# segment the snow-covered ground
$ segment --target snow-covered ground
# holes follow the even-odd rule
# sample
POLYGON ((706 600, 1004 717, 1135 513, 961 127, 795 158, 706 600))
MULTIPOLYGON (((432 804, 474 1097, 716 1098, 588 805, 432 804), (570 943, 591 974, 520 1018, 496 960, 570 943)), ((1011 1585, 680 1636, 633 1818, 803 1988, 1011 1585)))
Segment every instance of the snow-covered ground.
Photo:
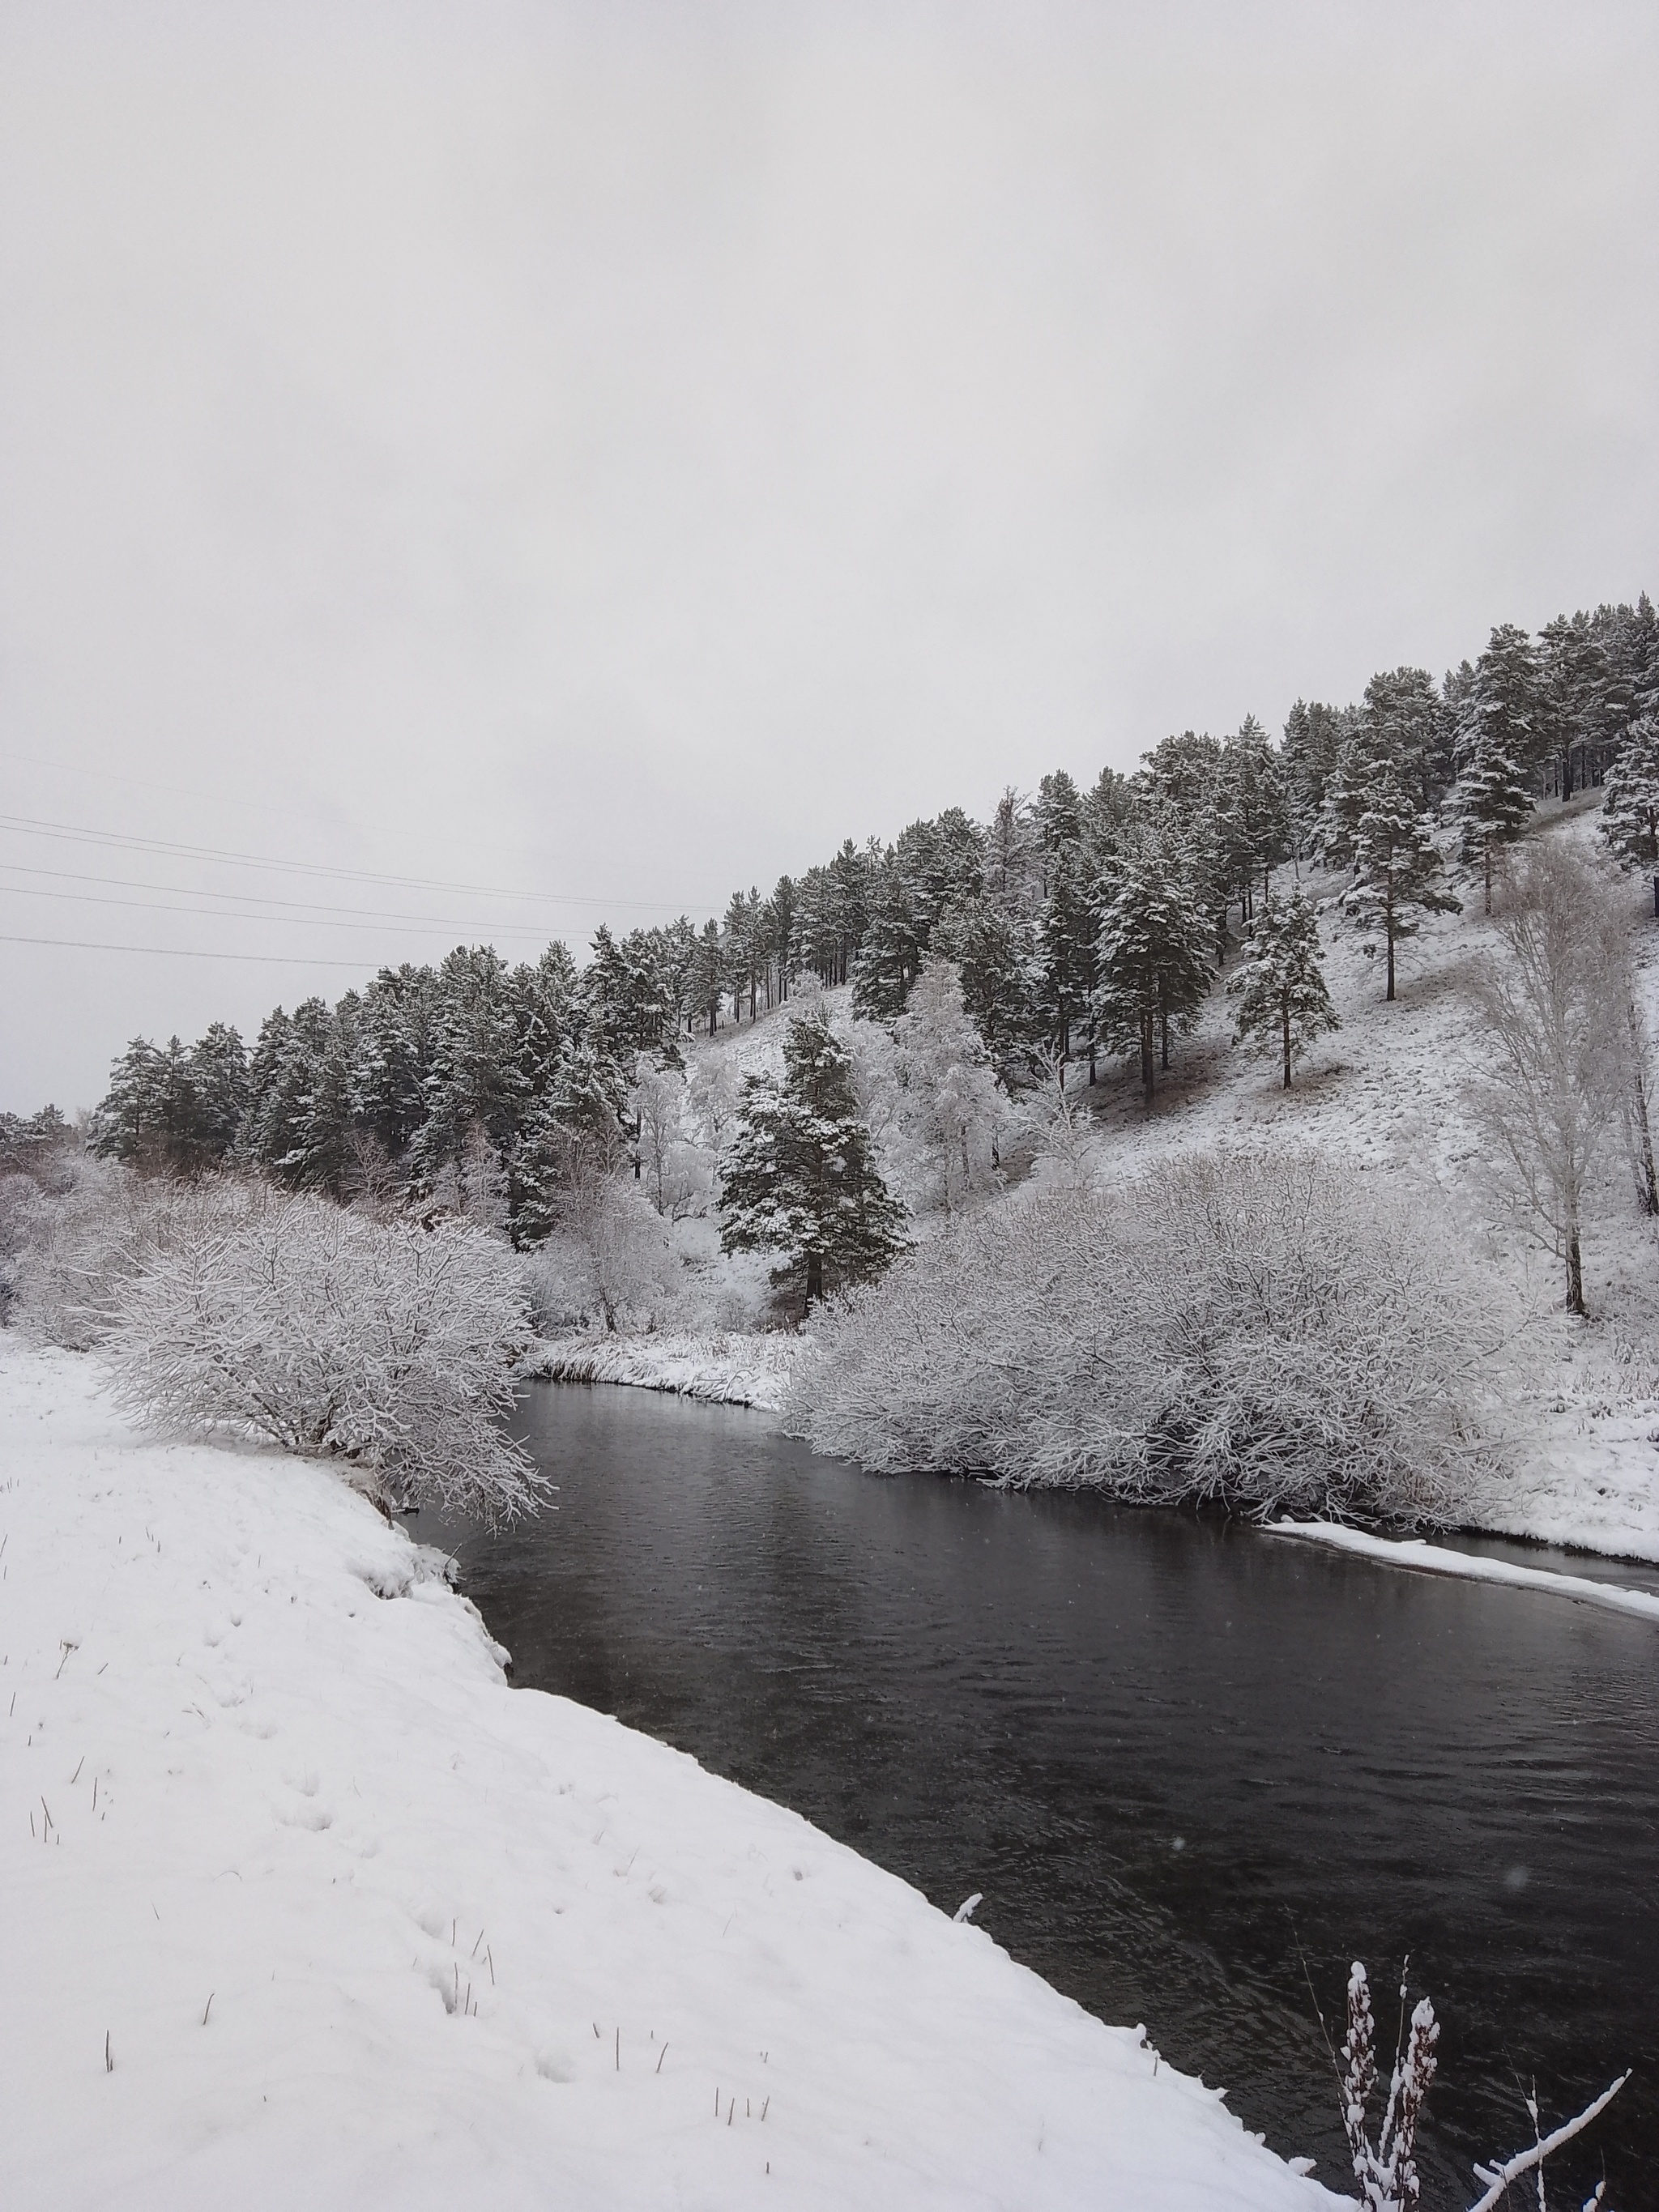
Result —
POLYGON ((1138 2033, 1105 2027, 909 1889, 787 1812, 706 1774, 691 1760, 568 1701, 509 1687, 477 1617, 415 1546, 324 1467, 258 1451, 143 1443, 96 1398, 89 1366, 0 1337, 0 1863, 15 1993, 0 2039, 8 2202, 77 2208, 1085 2208, 1161 2212, 1336 2203, 1247 2136, 1212 2093, 1162 2065, 1138 2033))

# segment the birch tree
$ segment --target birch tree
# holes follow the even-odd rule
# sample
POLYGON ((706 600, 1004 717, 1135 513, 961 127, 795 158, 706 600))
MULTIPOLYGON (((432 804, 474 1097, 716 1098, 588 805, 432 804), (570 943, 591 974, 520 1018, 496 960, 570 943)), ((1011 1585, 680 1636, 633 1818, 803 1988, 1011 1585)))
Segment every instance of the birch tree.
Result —
POLYGON ((1471 988, 1473 1011, 1486 1065, 1472 1093, 1475 1113, 1516 1210, 1564 1264, 1566 1310, 1585 1316, 1582 1239, 1587 1193, 1607 1133, 1621 1110, 1627 1065, 1628 1006, 1622 1001, 1623 934, 1595 869, 1570 849, 1550 843, 1530 849, 1507 878, 1504 910, 1497 925, 1503 951, 1479 973, 1471 988))

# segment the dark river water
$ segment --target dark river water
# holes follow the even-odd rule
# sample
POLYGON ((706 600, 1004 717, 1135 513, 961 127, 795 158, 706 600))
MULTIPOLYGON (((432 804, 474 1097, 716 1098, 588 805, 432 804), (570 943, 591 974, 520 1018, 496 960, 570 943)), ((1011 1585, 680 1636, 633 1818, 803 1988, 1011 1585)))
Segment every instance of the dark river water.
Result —
POLYGON ((1427 2205, 1472 2203, 1469 2162, 1532 2140, 1517 2084, 1536 2080, 1547 2121, 1574 2111, 1627 2065, 1636 2075, 1576 2158, 1563 2157, 1551 2201, 1577 2206, 1604 2168, 1620 2212, 1659 2212, 1659 1627, 1530 1593, 1407 1574, 1218 1522, 928 1477, 870 1478, 779 1437, 763 1417, 631 1389, 538 1385, 521 1407, 521 1431, 559 1488, 558 1510, 502 1537, 421 1516, 415 1533, 458 1552, 464 1586, 514 1658, 517 1683, 564 1692, 693 1753, 708 1767, 797 1810, 951 1909, 980 1890, 979 1922, 1013 1954, 1107 2021, 1144 2023, 1169 2060, 1228 2089, 1231 2106, 1284 2154, 1309 2154, 1339 2191, 1349 2175, 1309 1982, 1334 2025, 1351 1958, 1365 1959, 1389 2034, 1401 1954, 1442 2019, 1441 2068, 1423 2160, 1427 2205))

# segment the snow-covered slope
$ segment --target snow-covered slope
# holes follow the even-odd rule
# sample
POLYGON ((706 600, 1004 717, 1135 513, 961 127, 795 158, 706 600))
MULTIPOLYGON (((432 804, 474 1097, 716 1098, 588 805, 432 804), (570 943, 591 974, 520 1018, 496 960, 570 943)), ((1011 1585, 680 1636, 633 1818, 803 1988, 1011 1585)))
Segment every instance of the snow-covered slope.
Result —
MULTIPOLYGON (((1390 1179, 1456 1230, 1492 1283, 1495 1339, 1510 1334, 1503 1363, 1510 1398, 1503 1483, 1480 1501, 1471 1520, 1494 1530, 1604 1552, 1659 1559, 1659 1231, 1635 1211, 1629 1172, 1616 1134, 1607 1144, 1585 1231, 1586 1292, 1594 1318, 1585 1325, 1563 1314, 1559 1264, 1515 1229, 1493 1228, 1499 1209, 1463 1095, 1478 1066, 1464 988, 1473 964, 1494 944, 1477 883, 1462 882, 1462 915, 1425 918, 1419 939, 1401 948, 1397 1000, 1385 1003, 1378 966, 1328 906, 1322 927, 1329 988, 1344 1026, 1312 1053, 1286 1093, 1275 1066, 1231 1044, 1234 1004, 1219 988, 1211 994, 1194 1036, 1176 1044, 1173 1066, 1148 1115, 1132 1073, 1114 1066, 1089 1097, 1097 1136, 1095 1172, 1118 1176, 1184 1147, 1237 1141, 1306 1146, 1340 1155, 1390 1179)), ((1650 1037, 1659 1040, 1659 924, 1648 921, 1649 884, 1638 878, 1629 887, 1650 1037)), ((1546 801, 1529 833, 1595 848, 1598 793, 1561 805, 1546 801)), ((1333 902, 1343 882, 1302 869, 1302 888, 1316 899, 1333 902)))
POLYGON ((1139 2035, 1104 2027, 903 1885, 779 1808, 706 1774, 690 1759, 563 1699, 508 1689, 478 1619, 409 1541, 323 1468, 260 1452, 142 1443, 96 1401, 86 1364, 0 1340, 0 1863, 15 1980, 0 2038, 7 2201, 78 2212, 125 2208, 1091 2208, 1091 2212, 1311 2207, 1335 2202, 1248 2137, 1212 2093, 1161 2065, 1139 2035))

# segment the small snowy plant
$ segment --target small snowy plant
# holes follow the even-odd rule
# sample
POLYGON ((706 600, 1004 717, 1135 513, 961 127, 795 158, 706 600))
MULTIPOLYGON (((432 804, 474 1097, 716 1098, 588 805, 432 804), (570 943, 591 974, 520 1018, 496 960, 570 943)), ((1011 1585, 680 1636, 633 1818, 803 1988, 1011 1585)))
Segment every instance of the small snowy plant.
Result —
MULTIPOLYGON (((1419 2212, 1422 2188, 1416 2159, 1417 2140, 1427 2094, 1437 2073, 1439 2027, 1430 1999, 1420 1998, 1407 2020, 1408 1959, 1401 1969, 1399 2027, 1387 2094, 1374 2137, 1371 2109, 1378 2079, 1375 2025, 1366 1969, 1358 1960, 1351 1966, 1346 1996, 1346 2031, 1340 2051, 1334 2051, 1343 2124, 1364 2212, 1419 2212)), ((1538 2212, 1547 2212, 1543 2167, 1553 2153, 1589 2128, 1630 2078, 1624 2073, 1573 2118, 1544 2136, 1536 2091, 1524 2099, 1534 2136, 1532 2146, 1506 2160, 1474 2167, 1484 2192, 1470 2212, 1497 2212, 1512 2186, 1531 2176, 1538 2212)), ((1605 2181, 1583 2206, 1583 2212, 1595 2212, 1605 2201, 1605 2181)))
MULTIPOLYGON (((1431 2002, 1425 1996, 1413 2008, 1403 2052, 1397 2039, 1386 2102, 1375 2139, 1370 2133, 1370 2106, 1377 2078, 1375 2028, 1366 1969, 1357 1960, 1351 1967, 1347 1992, 1347 2028, 1339 2058, 1344 2126, 1365 2212, 1416 2212, 1420 2203, 1420 2180, 1416 2162, 1416 2138, 1425 2101, 1435 2075, 1439 2029, 1431 2002)), ((1403 1972, 1400 1996, 1403 2026, 1407 1990, 1403 1972)))
POLYGON ((101 1347, 114 1372, 118 1395, 152 1426, 175 1435, 222 1430, 263 1435, 292 1453, 342 1459, 380 1503, 432 1504, 506 1518, 532 1507, 538 1481, 522 1449, 501 1427, 514 1402, 513 1372, 531 1340, 520 1270, 499 1240, 459 1218, 428 1228, 368 1220, 313 1195, 252 1193, 216 1218, 204 1218, 120 1288, 118 1321, 101 1347))

